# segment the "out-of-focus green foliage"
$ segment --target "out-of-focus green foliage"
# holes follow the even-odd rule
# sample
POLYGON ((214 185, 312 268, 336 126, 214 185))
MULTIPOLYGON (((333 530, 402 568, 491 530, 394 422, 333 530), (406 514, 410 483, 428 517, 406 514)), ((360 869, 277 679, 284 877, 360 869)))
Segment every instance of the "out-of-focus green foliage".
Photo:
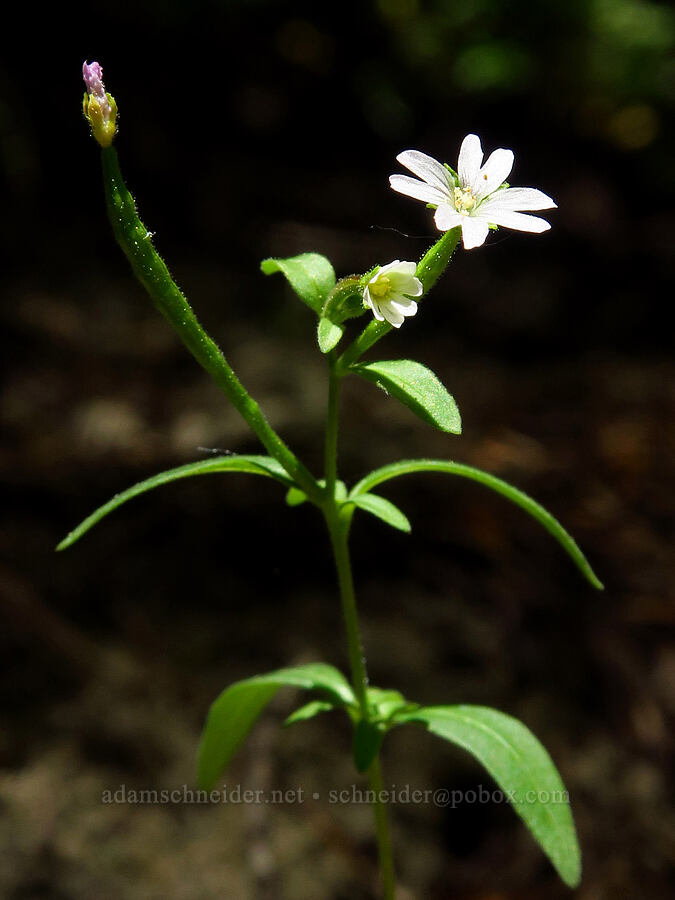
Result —
POLYGON ((561 113, 571 112, 582 131, 592 131, 628 150, 649 145, 659 133, 663 116, 659 108, 675 104, 675 9, 668 4, 651 0, 576 0, 535 4, 519 0, 507 4, 494 0, 434 0, 377 0, 378 13, 393 44, 392 69, 388 74, 374 73, 369 89, 380 96, 383 81, 388 85, 386 105, 379 114, 390 127, 403 122, 415 105, 400 67, 405 69, 415 84, 446 102, 463 94, 500 97, 511 95, 556 96, 561 113))

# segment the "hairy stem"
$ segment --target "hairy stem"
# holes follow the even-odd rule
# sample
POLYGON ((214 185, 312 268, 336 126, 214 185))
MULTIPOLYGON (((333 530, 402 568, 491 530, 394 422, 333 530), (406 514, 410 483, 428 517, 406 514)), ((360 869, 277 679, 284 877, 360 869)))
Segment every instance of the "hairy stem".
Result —
POLYGON ((164 262, 152 245, 151 235, 139 218, 133 197, 128 190, 121 174, 117 154, 113 146, 102 149, 104 185, 109 217, 117 240, 128 259, 136 276, 146 289, 157 308, 172 325, 187 348, 223 391, 269 452, 312 500, 319 500, 320 489, 312 475, 268 423, 258 404, 247 392, 237 377, 220 349, 199 323, 186 298, 172 279, 164 262))

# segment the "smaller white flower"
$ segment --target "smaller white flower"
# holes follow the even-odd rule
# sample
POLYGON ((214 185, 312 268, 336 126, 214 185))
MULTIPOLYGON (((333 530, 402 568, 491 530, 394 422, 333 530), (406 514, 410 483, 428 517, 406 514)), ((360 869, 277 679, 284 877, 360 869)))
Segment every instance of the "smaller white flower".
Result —
POLYGON ((413 316, 417 311, 417 303, 411 297, 420 297, 423 292, 423 286, 420 280, 415 276, 416 266, 414 262, 394 260, 394 261, 378 269, 365 286, 363 297, 364 304, 370 308, 378 321, 386 321, 398 329, 406 317, 413 316))
POLYGON ((496 149, 483 165, 483 152, 478 135, 470 134, 464 138, 460 149, 457 173, 421 151, 407 150, 397 156, 397 160, 419 178, 402 175, 390 175, 390 185, 396 191, 435 206, 435 225, 442 232, 461 226, 464 249, 471 249, 482 245, 486 240, 490 226, 501 226, 525 232, 539 233, 549 229, 551 224, 540 217, 522 214, 524 210, 539 210, 556 208, 556 203, 541 191, 531 188, 510 188, 505 183, 513 167, 514 153, 507 149, 496 149))

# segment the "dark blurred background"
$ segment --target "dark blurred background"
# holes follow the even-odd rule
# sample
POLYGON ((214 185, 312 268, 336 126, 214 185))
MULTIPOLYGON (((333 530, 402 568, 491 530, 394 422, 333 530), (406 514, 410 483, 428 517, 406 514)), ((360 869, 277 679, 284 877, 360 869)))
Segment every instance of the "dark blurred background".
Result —
MULTIPOLYGON (((458 252, 446 276, 415 318, 377 348, 380 356, 417 358, 436 371, 458 400, 465 424, 461 438, 437 434, 367 383, 347 383, 344 397, 341 474, 348 482, 385 461, 417 455, 456 458, 507 478, 542 501, 575 535, 608 589, 595 593, 537 524, 480 487, 430 475, 395 482, 383 489, 414 521, 410 538, 365 517, 354 524, 354 562, 372 681, 424 703, 471 702, 496 706, 523 719, 548 746, 571 793, 586 866, 578 898, 666 898, 675 845, 668 771, 675 676, 672 533, 673 371, 667 315, 673 284, 675 9, 652 0, 513 0, 380 0, 376 2, 139 2, 127 5, 69 6, 39 13, 24 3, 6 28, 0 79, 0 150, 3 165, 2 244, 3 473, 0 661, 4 725, 0 732, 0 896, 17 900, 276 898, 371 898, 377 887, 369 809, 328 803, 326 790, 351 786, 348 727, 336 714, 281 732, 279 722, 301 699, 282 693, 228 773, 227 784, 322 791, 322 800, 271 806, 103 804, 104 790, 193 787, 195 747, 208 704, 228 682, 277 667, 318 659, 347 666, 328 544, 312 509, 285 510, 278 486, 243 474, 197 479, 164 488, 124 507, 63 555, 52 550, 68 530, 110 495, 159 470, 206 456, 205 448, 258 453, 258 445, 148 302, 112 237, 105 215, 97 149, 80 114, 82 60, 98 59, 120 108, 118 152, 145 222, 199 315, 270 418, 314 470, 320 470, 325 391, 324 362, 315 346, 313 315, 288 292, 281 278, 261 276, 259 260, 313 250, 327 254, 340 276, 397 258, 416 259, 436 237, 428 210, 387 188, 397 152, 414 147, 453 164, 465 133, 479 132, 485 149, 514 148, 513 185, 537 186, 558 200, 551 231, 538 237, 500 230, 481 250, 458 252)), ((569 895, 511 810, 499 805, 467 804, 453 810, 405 803, 392 809, 402 898, 562 898, 569 895)), ((467 756, 412 728, 390 736, 383 752, 386 784, 472 789, 492 782, 467 756)))

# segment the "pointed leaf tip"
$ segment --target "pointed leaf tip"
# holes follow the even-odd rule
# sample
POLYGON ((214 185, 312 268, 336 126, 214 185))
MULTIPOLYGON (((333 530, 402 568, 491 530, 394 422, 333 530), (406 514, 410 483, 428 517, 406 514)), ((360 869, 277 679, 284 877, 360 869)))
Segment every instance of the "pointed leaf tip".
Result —
POLYGON ((571 887, 577 886, 581 876, 581 855, 568 798, 568 794, 557 770, 547 751, 527 727, 515 718, 488 707, 459 705, 455 706, 423 707, 409 713, 403 712, 394 717, 398 724, 406 722, 423 724, 432 733, 467 750, 481 763, 498 784, 551 862, 564 882, 571 887))
POLYGON ((501 479, 474 467, 447 460, 422 459, 400 461, 386 465, 372 472, 356 484, 350 493, 350 500, 391 479, 402 475, 420 472, 437 472, 459 476, 480 483, 505 497, 521 508, 544 527, 557 541, 568 554, 583 575, 594 588, 602 590, 604 585, 597 577, 590 564, 573 538, 548 511, 528 495, 501 479))
POLYGON ((305 253, 287 259, 269 258, 261 261, 261 269, 264 274, 268 275, 278 272, 283 274, 299 298, 319 315, 330 292, 336 284, 335 272, 329 260, 320 254, 312 253, 305 253))
POLYGON ((117 494, 87 517, 57 545, 56 550, 61 551, 71 546, 103 518, 131 499, 155 488, 187 477, 224 472, 237 472, 255 474, 272 477, 290 488, 294 487, 294 482, 275 458, 259 455, 229 455, 222 457, 216 457, 187 464, 157 474, 117 494))

